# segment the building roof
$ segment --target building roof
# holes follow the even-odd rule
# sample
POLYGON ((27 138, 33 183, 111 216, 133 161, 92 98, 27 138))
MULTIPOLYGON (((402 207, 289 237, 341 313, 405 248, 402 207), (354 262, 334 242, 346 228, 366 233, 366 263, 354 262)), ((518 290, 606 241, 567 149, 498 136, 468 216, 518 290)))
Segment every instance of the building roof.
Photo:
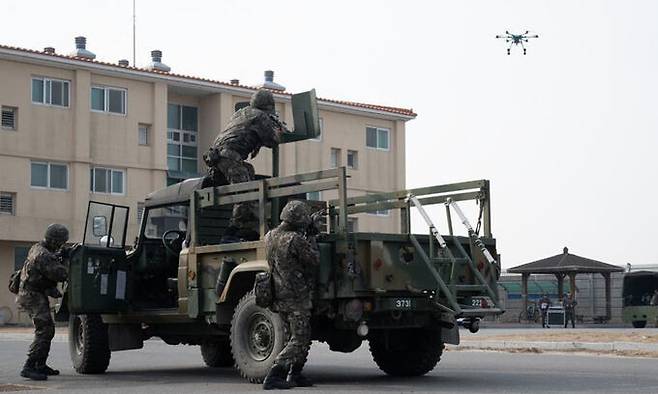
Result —
MULTIPOLYGON (((123 66, 116 63, 110 63, 82 57, 60 54, 4 45, 0 44, 0 50, 4 50, 33 55, 42 56, 46 59, 57 59, 77 62, 84 67, 85 64, 109 67, 124 71, 133 71, 136 75, 146 73, 165 78, 166 79, 172 79, 204 82, 232 89, 238 88, 253 91, 259 88, 240 84, 236 84, 199 77, 132 66, 123 66)), ((332 99, 318 98, 319 103, 335 104, 368 111, 373 111, 397 115, 402 117, 408 120, 416 117, 418 115, 411 109, 379 105, 332 99)), ((290 92, 273 91, 274 95, 291 96, 290 92)))
POLYGON ((543 273, 548 274, 576 272, 577 273, 598 273, 623 272, 624 268, 571 254, 568 252, 568 248, 564 246, 563 253, 508 269, 507 272, 512 273, 541 274, 543 273))

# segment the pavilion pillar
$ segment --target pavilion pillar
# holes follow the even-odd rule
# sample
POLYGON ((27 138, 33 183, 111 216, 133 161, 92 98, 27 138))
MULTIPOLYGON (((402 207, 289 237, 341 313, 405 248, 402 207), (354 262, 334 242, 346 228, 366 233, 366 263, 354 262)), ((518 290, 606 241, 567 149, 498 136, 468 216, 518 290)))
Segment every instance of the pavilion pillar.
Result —
POLYGON ((604 278, 605 282, 605 303, 606 317, 606 321, 610 321, 611 317, 611 274, 608 272, 604 273, 601 273, 604 278))
POLYGON ((571 300, 574 300, 576 297, 576 272, 570 272, 569 274, 568 272, 570 286, 571 300))
POLYGON ((528 284, 529 274, 527 273, 523 273, 522 276, 522 290, 523 310, 524 312, 528 310, 528 284))
POLYGON ((556 273, 555 275, 557 279, 558 283, 558 297, 559 301, 562 301, 562 297, 564 289, 564 276, 566 276, 562 273, 556 273))

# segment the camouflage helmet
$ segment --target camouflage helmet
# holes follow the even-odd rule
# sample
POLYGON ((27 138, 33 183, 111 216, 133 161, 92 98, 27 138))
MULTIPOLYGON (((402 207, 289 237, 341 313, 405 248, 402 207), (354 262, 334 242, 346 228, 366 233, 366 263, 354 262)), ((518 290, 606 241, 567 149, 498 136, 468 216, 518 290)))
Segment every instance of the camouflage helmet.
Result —
POLYGON ((255 213, 252 205, 247 203, 240 203, 234 205, 231 219, 229 224, 239 227, 242 225, 259 220, 255 213))
POLYGON ((310 215, 310 211, 308 207, 303 201, 294 200, 287 203, 283 209, 280 215, 280 219, 285 222, 289 224, 298 225, 308 225, 311 221, 310 215))
POLYGON ((64 242, 68 241, 69 237, 69 231, 64 225, 60 224, 50 224, 47 228, 44 237, 47 240, 57 241, 64 242))
POLYGON ((275 106, 273 95, 269 90, 260 89, 254 93, 251 98, 250 103, 251 107, 259 109, 263 111, 273 113, 274 111, 274 104, 275 106))

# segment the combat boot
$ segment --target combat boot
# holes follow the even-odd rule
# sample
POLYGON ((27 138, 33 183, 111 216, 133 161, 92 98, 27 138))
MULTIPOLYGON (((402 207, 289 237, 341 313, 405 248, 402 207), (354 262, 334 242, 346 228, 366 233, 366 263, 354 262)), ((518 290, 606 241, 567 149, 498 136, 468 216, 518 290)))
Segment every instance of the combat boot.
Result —
POLYGON ((59 375, 61 371, 52 368, 48 366, 45 362, 41 362, 36 364, 36 368, 41 372, 48 376, 52 376, 59 375))
POLYGON ((43 380, 47 380, 47 375, 35 366, 35 360, 28 358, 23 367, 20 373, 20 376, 33 380, 41 381, 43 380))
POLYGON ((304 366, 304 364, 297 363, 292 365, 290 372, 287 378, 287 382, 293 387, 309 387, 313 386, 313 382, 301 373, 304 366))
POLYGON ((287 373, 287 369, 283 366, 276 364, 274 364, 265 378, 263 382, 263 390, 282 389, 290 389, 291 385, 286 381, 287 373))

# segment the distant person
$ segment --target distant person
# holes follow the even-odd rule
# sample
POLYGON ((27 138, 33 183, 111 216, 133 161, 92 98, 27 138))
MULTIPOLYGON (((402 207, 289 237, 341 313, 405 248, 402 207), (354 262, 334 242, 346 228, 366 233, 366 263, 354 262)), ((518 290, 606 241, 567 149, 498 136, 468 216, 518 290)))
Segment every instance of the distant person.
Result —
POLYGON ((658 306, 658 289, 655 289, 652 297, 650 303, 651 306, 658 306))
POLYGON ((563 305, 565 313, 565 322, 564 327, 567 327, 569 321, 571 320, 572 328, 575 328, 575 309, 577 302, 570 292, 563 295, 563 305))
POLYGON ((542 297, 539 301, 539 305, 541 313, 542 327, 542 328, 546 328, 548 327, 547 322, 547 316, 548 310, 551 305, 551 301, 547 294, 544 293, 542 297))

